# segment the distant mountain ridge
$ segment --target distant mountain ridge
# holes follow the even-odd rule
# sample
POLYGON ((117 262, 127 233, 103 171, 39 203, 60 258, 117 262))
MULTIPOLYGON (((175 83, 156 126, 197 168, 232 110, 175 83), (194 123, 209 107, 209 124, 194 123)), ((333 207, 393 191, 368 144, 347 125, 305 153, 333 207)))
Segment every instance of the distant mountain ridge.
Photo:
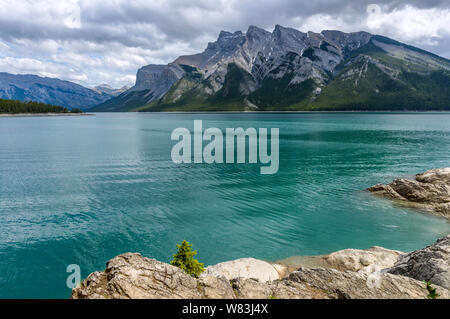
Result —
POLYGON ((124 86, 118 89, 116 89, 107 84, 102 84, 92 88, 92 90, 93 90, 101 94, 105 94, 113 96, 117 96, 130 89, 132 87, 126 86, 124 86))
POLYGON ((233 33, 222 31, 216 41, 208 44, 202 53, 180 57, 168 65, 148 65, 138 70, 136 85, 124 93, 93 108, 96 111, 249 111, 330 110, 450 110, 450 61, 431 53, 399 42, 389 38, 364 32, 348 33, 326 30, 319 33, 309 32, 305 33, 292 28, 287 28, 277 25, 272 32, 251 25, 245 33, 238 31, 233 33))
POLYGON ((75 83, 54 78, 42 77, 35 75, 17 75, 8 73, 0 72, 0 98, 9 100, 28 101, 38 102, 66 107, 71 109, 76 108, 86 110, 105 101, 110 99, 114 95, 109 93, 94 90, 87 88, 75 83))

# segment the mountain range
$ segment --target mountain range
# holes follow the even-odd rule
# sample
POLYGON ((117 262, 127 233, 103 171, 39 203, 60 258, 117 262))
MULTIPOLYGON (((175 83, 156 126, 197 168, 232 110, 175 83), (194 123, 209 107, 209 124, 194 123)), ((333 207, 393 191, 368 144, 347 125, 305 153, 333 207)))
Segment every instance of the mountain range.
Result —
POLYGON ((108 86, 102 85, 92 89, 87 88, 75 83, 54 78, 42 77, 35 75, 18 75, 0 72, 0 99, 16 100, 21 101, 31 101, 44 103, 66 107, 70 109, 77 108, 85 110, 97 105, 129 89, 125 87, 119 90, 115 90, 108 86))
POLYGON ((114 97, 119 95, 130 89, 130 87, 128 86, 123 86, 122 88, 116 89, 107 84, 102 84, 92 88, 92 90, 93 90, 101 94, 106 94, 114 97))
POLYGON ((208 44, 202 53, 180 57, 166 65, 147 65, 138 70, 135 86, 93 108, 92 111, 282 111, 305 110, 450 110, 450 60, 383 36, 362 32, 347 33, 327 30, 318 33, 310 32, 304 33, 295 29, 277 25, 272 32, 251 25, 245 33, 238 31, 233 33, 222 31, 216 41, 208 44))

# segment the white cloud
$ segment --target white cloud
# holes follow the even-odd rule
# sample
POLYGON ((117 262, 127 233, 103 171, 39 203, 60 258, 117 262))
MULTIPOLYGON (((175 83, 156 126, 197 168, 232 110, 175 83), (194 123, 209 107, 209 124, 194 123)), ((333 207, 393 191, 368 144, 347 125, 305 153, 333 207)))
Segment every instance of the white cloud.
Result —
POLYGON ((53 77, 57 77, 64 73, 64 68, 58 65, 51 62, 45 62, 38 60, 30 58, 20 58, 6 57, 4 58, 0 58, 0 69, 5 72, 15 73, 20 74, 36 74, 42 76, 53 77))
POLYGON ((69 28, 81 28, 81 11, 78 0, 28 0, 24 1, 10 0, 0 0, 0 16, 2 19, 14 21, 32 21, 35 23, 44 22, 48 24, 53 24, 69 28))
POLYGON ((7 52, 9 50, 9 46, 7 44, 0 41, 0 53, 7 52))
POLYGON ((339 30, 345 32, 359 31, 361 28, 359 23, 354 23, 346 21, 343 17, 338 16, 334 16, 327 14, 318 14, 308 17, 307 20, 298 18, 292 20, 295 22, 300 21, 295 24, 299 29, 305 32, 307 31, 320 32, 323 30, 339 30))
POLYGON ((136 80, 136 75, 132 74, 128 75, 126 75, 119 78, 118 80, 119 80, 125 83, 134 83, 136 80))
POLYGON ((370 12, 367 21, 367 28, 373 32, 388 33, 392 36, 404 40, 428 40, 434 38, 441 38, 450 35, 450 9, 438 9, 434 8, 426 9, 422 9, 416 8, 410 5, 406 5, 405 7, 393 10, 392 12, 386 12, 381 8, 374 12, 370 12))

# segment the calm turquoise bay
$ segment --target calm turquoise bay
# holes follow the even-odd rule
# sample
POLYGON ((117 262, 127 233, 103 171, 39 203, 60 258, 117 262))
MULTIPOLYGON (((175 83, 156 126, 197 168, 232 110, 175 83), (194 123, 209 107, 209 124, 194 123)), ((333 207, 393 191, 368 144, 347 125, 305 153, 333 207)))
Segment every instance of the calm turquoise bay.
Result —
POLYGON ((79 264, 83 278, 93 271, 105 269, 106 260, 125 252, 139 252, 146 256, 169 262, 175 250, 175 244, 185 239, 193 243, 198 252, 198 259, 208 265, 242 257, 252 257, 273 261, 296 255, 318 255, 350 247, 364 249, 374 245, 406 251, 420 248, 449 233, 450 224, 445 220, 374 197, 363 191, 367 187, 399 177, 411 177, 416 173, 433 168, 450 166, 450 113, 394 113, 196 114, 141 114, 123 113, 76 117, 25 118, 0 118, 0 298, 68 298, 71 292, 66 286, 66 267, 70 264, 79 264), (260 164, 174 164, 171 160, 171 131, 178 127, 192 128, 195 119, 203 120, 203 127, 280 128, 280 169, 276 175, 260 175, 260 164))

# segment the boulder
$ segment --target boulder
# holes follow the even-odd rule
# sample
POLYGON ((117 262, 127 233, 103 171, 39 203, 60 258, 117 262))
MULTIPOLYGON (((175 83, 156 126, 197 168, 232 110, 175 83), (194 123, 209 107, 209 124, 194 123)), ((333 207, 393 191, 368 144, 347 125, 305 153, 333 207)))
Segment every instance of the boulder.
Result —
POLYGON ((87 279, 83 281, 80 287, 73 290, 71 298, 78 299, 95 299, 100 297, 110 299, 151 299, 168 298, 173 299, 186 298, 190 299, 195 298, 201 298, 201 294, 197 288, 197 280, 186 274, 183 270, 168 264, 160 262, 156 260, 143 257, 139 254, 135 253, 128 253, 118 256, 109 261, 104 272, 97 272, 89 275, 87 279))
POLYGON ((401 256, 396 264, 392 268, 388 269, 388 273, 410 277, 422 281, 428 281, 434 284, 450 289, 450 234, 445 237, 440 239, 434 244, 423 249, 417 250, 401 256))
MULTIPOLYGON (((280 279, 280 275, 276 268, 270 263, 260 260, 252 258, 244 258, 217 264, 207 267, 200 277, 211 276, 217 277, 222 276, 228 280, 232 280, 238 278, 249 279, 253 279, 264 282, 280 279)), ((281 267, 278 267, 281 273, 281 267)))
POLYGON ((395 200, 408 206, 420 208, 446 218, 450 218, 450 168, 443 168, 441 169, 433 169, 421 174, 417 174, 415 180, 399 179, 395 179, 391 184, 379 184, 366 189, 376 195, 395 200))
POLYGON ((368 273, 372 273, 375 270, 380 270, 386 268, 392 267, 397 261, 402 252, 375 246, 367 250, 349 249, 341 250, 325 256, 322 256, 328 267, 343 271, 360 271, 368 273))

